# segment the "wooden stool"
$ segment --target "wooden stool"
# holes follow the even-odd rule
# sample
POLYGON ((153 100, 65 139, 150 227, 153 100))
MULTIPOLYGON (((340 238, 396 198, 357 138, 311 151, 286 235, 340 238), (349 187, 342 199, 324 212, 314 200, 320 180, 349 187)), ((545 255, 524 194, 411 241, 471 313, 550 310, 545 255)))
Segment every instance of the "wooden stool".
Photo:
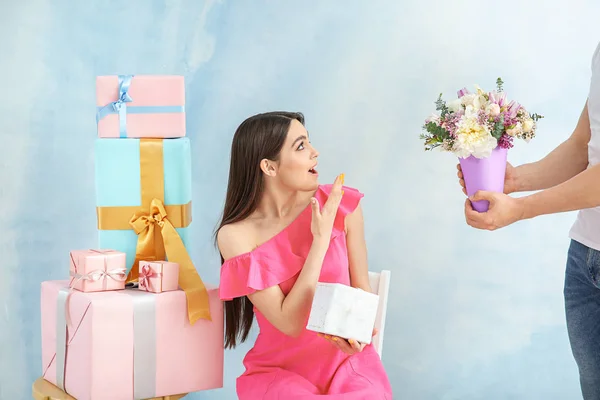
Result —
MULTIPOLYGON (((32 395, 34 400, 76 400, 75 398, 67 394, 56 386, 42 378, 39 378, 33 383, 32 388, 32 395)), ((148 399, 146 400, 178 400, 187 395, 185 394, 181 394, 175 395, 148 399)))

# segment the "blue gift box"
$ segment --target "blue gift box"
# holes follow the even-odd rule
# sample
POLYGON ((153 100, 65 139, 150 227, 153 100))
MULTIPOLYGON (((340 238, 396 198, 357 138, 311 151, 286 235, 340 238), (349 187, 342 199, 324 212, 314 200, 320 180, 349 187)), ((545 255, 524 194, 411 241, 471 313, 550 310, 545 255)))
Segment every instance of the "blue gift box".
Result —
MULTIPOLYGON (((138 242, 138 236, 131 222, 136 211, 143 218, 152 220, 152 216, 148 214, 152 204, 165 207, 168 218, 179 235, 185 247, 188 247, 188 232, 191 221, 191 154, 189 137, 173 139, 96 139, 95 152, 96 202, 98 216, 99 248, 121 251, 125 253, 129 273, 136 258, 136 250, 138 242)), ((161 229, 156 227, 157 233, 161 229)))

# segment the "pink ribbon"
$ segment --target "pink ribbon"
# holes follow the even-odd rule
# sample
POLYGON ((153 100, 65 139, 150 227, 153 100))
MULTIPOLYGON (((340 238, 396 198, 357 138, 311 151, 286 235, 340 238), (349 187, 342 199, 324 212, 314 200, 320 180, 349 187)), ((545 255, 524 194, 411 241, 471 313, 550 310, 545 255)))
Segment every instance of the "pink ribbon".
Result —
POLYGON ((151 282, 150 283, 150 278, 158 277, 162 277, 162 273, 158 273, 153 270, 152 269, 148 264, 144 265, 143 265, 139 273, 139 287, 146 290, 150 290, 151 282))

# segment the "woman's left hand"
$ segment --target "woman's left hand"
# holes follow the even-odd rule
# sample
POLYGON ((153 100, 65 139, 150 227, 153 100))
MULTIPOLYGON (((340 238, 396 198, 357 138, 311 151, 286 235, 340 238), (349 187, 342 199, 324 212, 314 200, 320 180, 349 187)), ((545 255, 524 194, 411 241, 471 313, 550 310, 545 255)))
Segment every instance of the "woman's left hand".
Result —
MULTIPOLYGON (((322 337, 331 343, 335 346, 340 350, 347 354, 352 355, 360 352, 364 349, 366 345, 365 343, 361 343, 353 339, 348 340, 335 336, 320 334, 319 332, 318 336, 322 337)), ((378 332, 375 327, 373 330, 372 336, 375 336, 378 332)))

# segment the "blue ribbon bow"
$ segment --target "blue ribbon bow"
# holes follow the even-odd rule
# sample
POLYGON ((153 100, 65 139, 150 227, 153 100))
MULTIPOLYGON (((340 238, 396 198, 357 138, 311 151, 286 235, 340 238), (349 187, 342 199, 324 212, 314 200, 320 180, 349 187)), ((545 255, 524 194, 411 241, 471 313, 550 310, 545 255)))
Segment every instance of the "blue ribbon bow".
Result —
POLYGON ((97 123, 106 116, 115 112, 119 114, 119 122, 120 138, 127 138, 126 121, 127 108, 126 103, 134 101, 128 93, 133 75, 118 75, 119 85, 119 96, 117 101, 112 102, 98 110, 96 118, 97 123))

